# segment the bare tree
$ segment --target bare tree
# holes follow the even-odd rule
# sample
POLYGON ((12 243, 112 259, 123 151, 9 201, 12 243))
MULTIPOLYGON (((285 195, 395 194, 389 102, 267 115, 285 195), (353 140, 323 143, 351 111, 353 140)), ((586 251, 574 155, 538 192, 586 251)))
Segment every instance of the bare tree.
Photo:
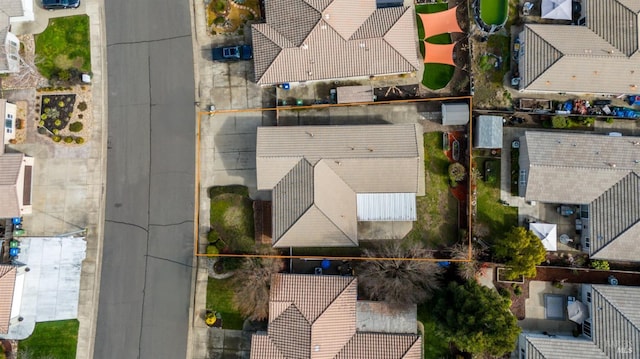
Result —
POLYGON ((469 261, 460 262, 456 262, 457 272, 460 277, 466 280, 473 280, 480 274, 482 263, 476 259, 484 252, 480 249, 472 246, 470 247, 466 244, 461 244, 459 243, 452 247, 451 252, 453 259, 469 259, 469 261))
POLYGON ((278 258, 264 258, 246 258, 239 269, 235 271, 233 282, 234 292, 234 301, 242 315, 252 320, 263 320, 268 318, 269 300, 269 292, 272 275, 281 271, 284 267, 284 262, 278 258))
POLYGON ((385 301, 393 307, 404 308, 410 305, 420 303, 431 297, 433 293, 440 285, 439 275, 445 270, 434 261, 428 260, 433 258, 430 252, 418 243, 411 244, 404 246, 398 241, 390 241, 384 243, 375 249, 367 249, 363 251, 364 256, 372 258, 395 258, 393 259, 370 259, 363 262, 357 272, 361 287, 370 299, 385 301), (406 260, 419 258, 427 260, 406 260))

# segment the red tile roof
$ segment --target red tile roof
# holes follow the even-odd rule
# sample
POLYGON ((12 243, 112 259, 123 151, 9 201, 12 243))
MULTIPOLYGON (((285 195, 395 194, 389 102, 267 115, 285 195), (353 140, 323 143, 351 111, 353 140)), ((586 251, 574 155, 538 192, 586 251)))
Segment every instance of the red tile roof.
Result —
POLYGON ((356 331, 357 278, 351 277, 315 275, 277 274, 271 282, 269 326, 267 335, 257 334, 253 336, 251 352, 251 358, 257 359, 264 358, 309 358, 318 359, 322 358, 369 359, 381 358, 388 359, 397 358, 418 359, 421 355, 421 339, 418 335, 371 333, 360 333, 356 331))
POLYGON ((9 328, 9 324, 11 317, 11 311, 13 299, 13 296, 17 271, 15 267, 10 265, 0 265, 0 334, 6 334, 9 328))

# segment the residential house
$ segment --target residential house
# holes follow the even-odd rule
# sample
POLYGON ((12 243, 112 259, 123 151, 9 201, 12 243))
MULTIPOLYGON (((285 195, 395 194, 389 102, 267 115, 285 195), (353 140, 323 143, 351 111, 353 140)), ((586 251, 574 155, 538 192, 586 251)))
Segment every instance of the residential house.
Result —
POLYGON ((37 322, 41 322, 76 319, 78 314, 78 304, 80 289, 80 282, 82 263, 86 256, 86 242, 83 237, 21 237, 19 246, 20 252, 11 264, 0 265, 0 339, 24 340, 31 335, 37 322))
POLYGON ((526 24, 519 36, 521 47, 519 62, 521 91, 605 94, 638 93, 640 84, 640 70, 637 65, 640 61, 639 40, 639 33, 640 0, 582 0, 582 13, 586 15, 585 26, 555 25, 549 24, 526 24))
POLYGON ((578 338, 571 335, 531 333, 522 333, 519 338, 518 345, 518 359, 561 359, 570 358, 593 359, 606 359, 610 358, 627 359, 637 358, 640 351, 640 305, 637 300, 640 295, 640 287, 604 285, 582 285, 581 298, 588 311, 585 315, 578 338))
MULTIPOLYGON (((272 198, 272 243, 274 247, 297 247, 358 246, 359 228, 364 228, 369 223, 410 223, 416 220, 416 196, 425 195, 423 131, 419 124, 398 125, 258 127, 256 152, 257 190, 270 191, 272 198)), ((401 238, 407 233, 397 234, 393 238, 401 238)))
POLYGON ((9 144, 11 140, 15 138, 16 129, 17 113, 17 108, 15 104, 10 103, 5 99, 0 99, 0 119, 2 119, 2 131, 1 135, 2 145, 2 149, 0 149, 0 156, 4 151, 4 145, 9 144))
POLYGON ((271 0, 265 2, 265 23, 252 24, 252 40, 254 51, 255 81, 262 85, 396 74, 415 72, 420 68, 422 62, 419 56, 415 14, 413 6, 401 6, 385 7, 390 4, 382 4, 378 7, 375 0, 329 0, 325 1, 305 0, 271 0))
POLYGON ((19 217, 32 212, 32 182, 34 162, 34 158, 21 153, 4 153, 0 152, 0 218, 8 218, 19 217))
POLYGON ((25 267, 16 266, 8 264, 0 264, 0 337, 9 333, 9 325, 16 322, 18 318, 21 300, 21 296, 24 285, 24 272, 25 267))
POLYGON ((0 57, 0 74, 18 72, 20 68, 20 61, 19 57, 20 41, 11 31, 11 24, 24 21, 34 21, 33 5, 33 1, 27 0, 0 0, 0 45, 4 47, 0 57))
POLYGON ((568 205, 572 205, 579 208, 582 229, 580 238, 582 249, 593 259, 628 261, 640 261, 637 251, 640 235, 640 137, 617 137, 601 135, 559 132, 528 131, 520 138, 519 177, 519 193, 526 201, 568 205))
POLYGON ((268 331, 253 335, 251 345, 251 359, 270 358, 322 358, 367 359, 383 358, 388 359, 422 359, 422 338, 418 335, 415 308, 408 316, 413 319, 405 322, 409 324, 405 332, 393 333, 362 328, 362 323, 374 324, 375 329, 385 329, 376 326, 376 322, 392 323, 394 314, 388 307, 384 310, 374 309, 375 314, 370 317, 372 307, 367 307, 360 313, 357 298, 357 281, 356 277, 317 275, 278 274, 273 277, 270 294, 268 331))

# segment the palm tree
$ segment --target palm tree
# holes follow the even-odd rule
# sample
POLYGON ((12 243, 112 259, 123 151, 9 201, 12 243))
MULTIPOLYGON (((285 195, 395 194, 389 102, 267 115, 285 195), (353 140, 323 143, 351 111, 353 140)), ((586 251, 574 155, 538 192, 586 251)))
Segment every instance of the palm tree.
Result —
POLYGON ((404 246, 398 241, 388 241, 373 249, 367 249, 363 251, 364 256, 371 258, 382 258, 380 259, 369 259, 360 264, 360 268, 357 272, 360 285, 368 297, 373 300, 380 300, 389 303, 391 307, 405 308, 411 305, 420 303, 431 297, 433 293, 440 286, 439 275, 445 270, 433 260, 432 254, 419 243, 411 244, 404 246))

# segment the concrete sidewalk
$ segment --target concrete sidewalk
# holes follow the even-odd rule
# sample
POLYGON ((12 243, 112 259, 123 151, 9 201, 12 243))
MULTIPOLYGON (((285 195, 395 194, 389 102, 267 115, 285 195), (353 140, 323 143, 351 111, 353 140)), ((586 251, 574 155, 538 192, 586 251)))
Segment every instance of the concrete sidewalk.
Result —
MULTIPOLYGON (((27 136, 27 142, 9 147, 37 158, 33 186, 33 214, 25 217, 25 229, 29 235, 53 236, 71 232, 85 231, 87 243, 86 258, 82 265, 78 311, 79 331, 76 357, 84 359, 93 357, 93 350, 100 284, 104 218, 104 200, 106 180, 107 117, 106 94, 106 43, 104 21, 103 0, 83 0, 79 9, 55 11, 44 10, 37 3, 34 7, 35 21, 13 25, 11 31, 19 35, 40 33, 46 29, 50 18, 85 14, 89 15, 90 29, 92 76, 91 95, 93 121, 90 136, 84 146, 64 147, 42 139, 35 131, 36 126, 32 116, 27 116, 27 126, 33 133, 27 136)), ((8 92, 10 100, 28 100, 30 111, 34 111, 35 89, 8 92)))

